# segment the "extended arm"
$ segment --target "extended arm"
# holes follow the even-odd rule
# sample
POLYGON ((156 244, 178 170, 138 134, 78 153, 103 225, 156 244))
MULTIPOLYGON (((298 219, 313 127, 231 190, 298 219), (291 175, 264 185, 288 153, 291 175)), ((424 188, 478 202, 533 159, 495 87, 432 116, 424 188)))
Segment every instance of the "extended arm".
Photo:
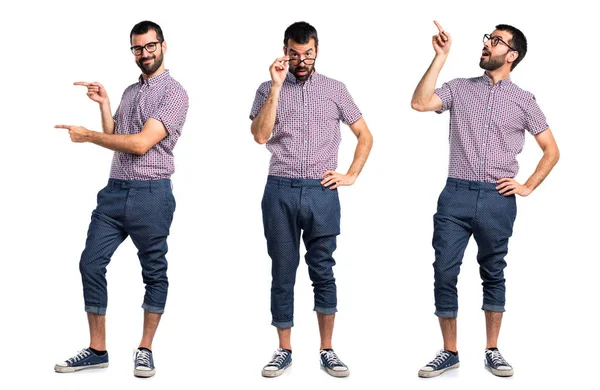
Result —
POLYGON ((441 70, 447 58, 452 41, 449 33, 444 31, 442 27, 435 21, 434 21, 440 33, 432 37, 432 44, 435 51, 435 56, 431 64, 417 86, 412 96, 411 107, 415 110, 422 112, 427 111, 436 111, 442 109, 442 102, 439 96, 434 93, 437 80, 441 70))
POLYGON ((80 126, 66 125, 56 125, 55 128, 61 128, 68 129, 72 141, 77 143, 86 142, 90 142, 108 149, 115 151, 139 155, 143 155, 155 145, 168 135, 168 133, 163 123, 157 119, 149 118, 144 125, 140 133, 134 134, 109 134, 92 131, 80 126))
POLYGON ((75 82, 74 85, 83 86, 87 87, 87 96, 93 101, 98 103, 100 108, 102 125, 103 132, 109 134, 113 134, 115 129, 115 123, 113 118, 109 99, 106 91, 103 85, 97 82, 85 82, 81 81, 79 82, 75 82))

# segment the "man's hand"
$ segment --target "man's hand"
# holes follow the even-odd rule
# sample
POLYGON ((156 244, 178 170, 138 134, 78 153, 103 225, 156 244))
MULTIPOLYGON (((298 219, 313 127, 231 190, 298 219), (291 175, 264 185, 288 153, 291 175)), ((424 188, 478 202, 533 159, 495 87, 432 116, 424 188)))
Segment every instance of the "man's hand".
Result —
POLYGON ((79 82, 74 82, 74 85, 79 86, 83 86, 87 87, 87 96, 93 101, 102 104, 108 101, 108 96, 106 91, 102 84, 95 82, 85 82, 81 81, 79 82))
POLYGON ((438 29, 439 33, 432 37, 432 44, 437 56, 438 55, 446 55, 449 53, 452 41, 449 33, 445 31, 442 27, 438 22, 434 20, 434 23, 438 29))
POLYGON ((337 188, 340 186, 349 186, 355 183, 357 177, 353 175, 345 175, 331 170, 327 170, 322 176, 321 186, 322 185, 332 190, 337 188))
POLYGON ((285 56, 276 59, 270 67, 269 69, 271 76, 272 81, 274 86, 281 87, 286 78, 289 66, 289 56, 285 56))
POLYGON ((501 195, 508 196, 515 194, 525 197, 532 193, 533 190, 526 186, 519 183, 515 180, 511 178, 503 178, 497 181, 498 185, 496 188, 501 195))
POLYGON ((92 131, 80 126, 66 125, 56 125, 55 128, 69 129, 69 134, 72 142, 78 143, 89 142, 91 141, 90 136, 92 131))

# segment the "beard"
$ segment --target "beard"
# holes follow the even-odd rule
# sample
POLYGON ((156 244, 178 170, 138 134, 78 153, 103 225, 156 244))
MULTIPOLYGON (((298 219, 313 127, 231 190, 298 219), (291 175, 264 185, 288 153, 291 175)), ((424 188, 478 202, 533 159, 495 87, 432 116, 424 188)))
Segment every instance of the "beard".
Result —
POLYGON ((298 81, 306 81, 310 76, 313 72, 314 68, 314 63, 312 66, 302 65, 303 66, 290 67, 290 72, 295 76, 298 81), (301 71, 305 71, 307 73, 301 76, 297 74, 301 71))
POLYGON ((488 56, 484 58, 481 58, 480 61, 479 66, 485 70, 490 71, 494 71, 498 69, 504 65, 505 58, 508 53, 508 52, 502 55, 492 56, 489 53, 488 56))
POLYGON ((161 52, 158 58, 153 54, 143 57, 136 61, 136 63, 141 70, 145 75, 150 75, 156 72, 161 66, 163 62, 163 54, 161 48, 161 52), (152 62, 145 63, 143 62, 149 59, 153 59, 152 62))

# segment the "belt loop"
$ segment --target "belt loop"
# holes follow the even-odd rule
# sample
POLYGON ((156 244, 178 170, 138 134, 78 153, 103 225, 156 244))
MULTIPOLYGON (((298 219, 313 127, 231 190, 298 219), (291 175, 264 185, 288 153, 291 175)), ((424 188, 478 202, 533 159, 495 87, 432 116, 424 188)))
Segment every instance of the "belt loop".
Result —
POLYGON ((152 192, 152 182, 154 181, 150 180, 149 183, 149 188, 151 194, 152 192))

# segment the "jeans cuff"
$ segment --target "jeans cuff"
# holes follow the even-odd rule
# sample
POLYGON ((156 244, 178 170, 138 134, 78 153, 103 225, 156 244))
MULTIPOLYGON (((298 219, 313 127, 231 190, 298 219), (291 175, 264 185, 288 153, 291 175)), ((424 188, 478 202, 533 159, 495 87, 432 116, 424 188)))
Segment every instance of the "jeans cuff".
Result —
POLYGON ((319 313, 326 314, 326 315, 333 314, 337 312, 337 308, 336 307, 330 308, 325 308, 317 306, 315 306, 314 309, 314 311, 319 313))
POLYGON ((142 304, 144 305, 140 306, 145 310, 149 312, 159 314, 163 314, 164 312, 164 307, 158 307, 149 305, 145 303, 142 304))
POLYGON ((272 320, 271 325, 272 325, 280 329, 285 329, 290 328, 294 326, 293 321, 294 320, 283 322, 278 322, 274 320, 272 320))
POLYGON ((441 318, 456 318, 458 314, 458 312, 457 310, 453 311, 441 311, 436 309, 435 314, 437 316, 441 318))
POLYGON ((85 311, 91 313, 93 313, 101 315, 106 315, 106 307, 102 307, 96 306, 85 305, 85 311))
POLYGON ((505 312, 505 310, 504 305, 495 305, 484 303, 482 307, 482 310, 494 312, 505 312))

